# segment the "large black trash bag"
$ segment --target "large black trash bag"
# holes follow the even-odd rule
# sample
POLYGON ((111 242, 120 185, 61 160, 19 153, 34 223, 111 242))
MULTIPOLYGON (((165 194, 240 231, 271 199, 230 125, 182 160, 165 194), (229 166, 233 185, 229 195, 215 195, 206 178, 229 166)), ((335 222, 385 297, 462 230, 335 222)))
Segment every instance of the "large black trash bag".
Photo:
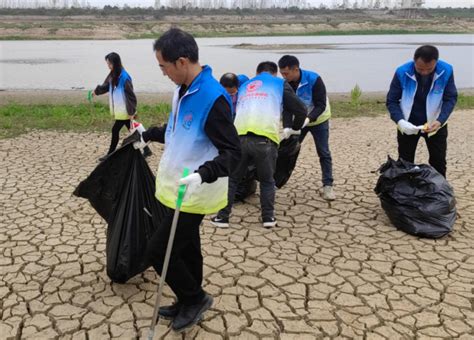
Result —
POLYGON ((275 184, 277 188, 281 188, 286 184, 290 177, 296 165, 297 160, 300 150, 301 146, 298 135, 293 135, 288 138, 281 141, 278 151, 278 155, 275 174, 274 173, 275 184))
POLYGON ((416 165, 401 159, 395 161, 388 156, 388 161, 381 166, 379 170, 381 174, 375 187, 375 191, 381 201, 382 207, 395 227, 415 236, 430 238, 439 238, 451 232, 456 219, 456 202, 452 188, 445 178, 435 170, 432 166, 424 164, 416 165))
POLYGON ((132 142, 120 148, 110 155, 93 170, 89 177, 80 183, 74 192, 74 195, 88 199, 92 206, 108 222, 106 247, 107 267, 107 274, 113 282, 123 283, 135 275, 144 271, 149 266, 145 261, 145 252, 147 244, 160 222, 164 214, 157 203, 155 196, 155 179, 146 161, 140 151, 133 148, 132 142))
POLYGON ((255 193, 257 188, 256 173, 256 166, 252 164, 248 166, 246 174, 239 184, 236 191, 234 199, 235 202, 240 202, 245 200, 249 196, 255 193))

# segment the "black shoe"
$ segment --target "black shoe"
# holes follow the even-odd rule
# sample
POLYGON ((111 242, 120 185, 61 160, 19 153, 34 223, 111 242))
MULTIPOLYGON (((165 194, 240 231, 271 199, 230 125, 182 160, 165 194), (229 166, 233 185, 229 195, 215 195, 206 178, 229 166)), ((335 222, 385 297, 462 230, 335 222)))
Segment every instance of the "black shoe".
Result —
POLYGON ((277 224, 277 222, 275 218, 273 217, 269 217, 271 218, 263 218, 263 227, 267 228, 271 228, 276 226, 277 224))
POLYGON ((109 154, 105 155, 99 158, 98 159, 99 162, 102 162, 107 159, 108 155, 109 154))
POLYGON ((175 318, 179 312, 179 311, 182 305, 178 302, 171 305, 165 306, 160 307, 158 313, 160 318, 167 320, 171 320, 175 318))
POLYGON ((227 218, 221 218, 218 216, 214 216, 216 217, 211 218, 211 224, 219 228, 228 228, 229 226, 229 219, 227 218))
POLYGON ((146 158, 152 155, 153 154, 149 147, 145 147, 143 151, 143 156, 146 158))
POLYGON ((200 303, 193 305, 182 305, 172 323, 172 329, 176 332, 180 333, 193 326, 198 323, 201 319, 203 314, 212 306, 213 302, 213 298, 206 293, 204 297, 200 303))

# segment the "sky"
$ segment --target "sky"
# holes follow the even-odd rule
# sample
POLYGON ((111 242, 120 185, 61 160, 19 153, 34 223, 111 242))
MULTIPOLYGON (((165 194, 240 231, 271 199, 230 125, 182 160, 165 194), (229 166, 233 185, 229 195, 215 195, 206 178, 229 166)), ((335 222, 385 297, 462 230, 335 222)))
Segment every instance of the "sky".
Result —
MULTIPOLYGON (((116 5, 120 5, 127 4, 132 7, 139 6, 153 6, 155 2, 154 0, 87 0, 93 6, 116 5)), ((425 0, 425 7, 473 7, 474 0, 425 0)), ((318 7, 321 4, 325 4, 331 6, 334 0, 306 0, 310 3, 318 7)), ((163 0, 161 2, 165 4, 166 0, 163 0)), ((338 2, 342 2, 342 0, 338 0, 338 2)), ((355 1, 351 0, 351 3, 355 1)), ((361 1, 359 0, 359 4, 361 1)))

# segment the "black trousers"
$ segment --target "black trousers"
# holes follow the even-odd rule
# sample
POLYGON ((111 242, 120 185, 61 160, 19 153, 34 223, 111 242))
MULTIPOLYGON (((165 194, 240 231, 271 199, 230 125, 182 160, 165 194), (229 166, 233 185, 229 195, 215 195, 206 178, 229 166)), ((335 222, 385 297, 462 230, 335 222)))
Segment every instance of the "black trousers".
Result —
MULTIPOLYGON (((195 214, 180 212, 179 218, 167 273, 166 282, 175 294, 179 302, 185 305, 190 305, 198 303, 204 298, 205 294, 202 288, 203 272, 203 259, 201 251, 201 246, 199 228, 204 216, 204 215, 195 214)), ((158 202, 166 212, 162 221, 149 243, 147 250, 148 260, 160 276, 162 271, 174 213, 174 209, 167 208, 158 202)))
POLYGON ((130 127, 130 120, 128 119, 126 120, 115 120, 115 122, 112 128, 112 137, 111 142, 108 153, 109 154, 115 151, 116 148, 119 141, 119 133, 123 126, 126 126, 129 131, 130 127))
POLYGON ((229 178, 228 199, 228 205, 219 211, 218 218, 229 218, 235 198, 235 194, 240 183, 247 171, 249 164, 254 163, 257 170, 257 175, 260 185, 260 200, 262 212, 262 218, 274 218, 275 184, 274 175, 276 166, 276 162, 278 154, 278 145, 265 137, 254 135, 244 135, 240 136, 241 148, 241 159, 239 163, 232 173, 229 178))
POLYGON ((397 134, 399 158, 403 158, 405 160, 414 163, 416 148, 420 137, 424 138, 426 142, 429 154, 429 164, 435 168, 440 174, 446 177, 446 162, 447 142, 448 130, 446 124, 444 127, 440 128, 436 134, 430 137, 425 134, 419 133, 415 135, 403 135, 399 130, 397 134))

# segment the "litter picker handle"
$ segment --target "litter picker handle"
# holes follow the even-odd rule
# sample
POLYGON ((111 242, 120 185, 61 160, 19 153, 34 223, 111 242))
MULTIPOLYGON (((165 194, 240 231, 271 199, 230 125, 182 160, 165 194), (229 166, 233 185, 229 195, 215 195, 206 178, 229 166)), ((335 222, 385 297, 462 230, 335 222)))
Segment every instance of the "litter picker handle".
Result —
MULTIPOLYGON (((176 207, 180 210, 183 200, 186 190, 186 185, 182 184, 184 185, 180 185, 178 189, 178 195, 176 203, 176 207)), ((189 173, 189 169, 188 168, 184 168, 182 176, 182 178, 186 177, 189 173)))
MULTIPOLYGON (((172 248, 177 227, 180 210, 182 203, 186 190, 186 185, 180 185, 178 189, 178 195, 176 203, 176 207, 173 218, 169 237, 164 261, 157 294, 154 310, 148 334, 148 340, 152 340, 154 336, 154 331, 158 317, 158 313, 161 302, 162 293, 168 269, 172 248)), ((184 167, 182 178, 187 176, 189 173, 189 169, 184 167)))

